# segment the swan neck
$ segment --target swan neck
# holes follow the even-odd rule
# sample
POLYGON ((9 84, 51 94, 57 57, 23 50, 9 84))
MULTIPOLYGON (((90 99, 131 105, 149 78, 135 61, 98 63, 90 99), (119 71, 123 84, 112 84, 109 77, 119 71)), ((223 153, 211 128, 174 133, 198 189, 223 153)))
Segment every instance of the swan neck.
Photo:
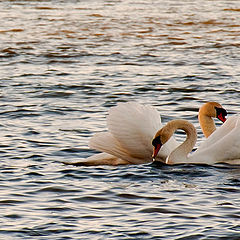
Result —
POLYGON ((215 102, 206 102, 199 110, 199 112, 198 117, 200 125, 204 135, 206 138, 210 136, 216 129, 216 127, 213 118, 216 118, 217 116, 217 112, 216 108, 222 108, 222 107, 219 103, 215 102))
POLYGON ((216 129, 216 127, 213 119, 211 118, 213 117, 210 117, 204 114, 200 111, 199 114, 198 118, 199 120, 200 126, 205 137, 208 138, 216 129))
POLYGON ((195 128, 192 124, 188 122, 183 120, 178 120, 182 122, 178 122, 174 127, 174 132, 178 129, 179 129, 183 130, 186 134, 186 140, 179 146, 168 156, 167 163, 169 164, 173 164, 186 163, 188 160, 188 155, 192 150, 196 142, 197 138, 197 133, 195 128))

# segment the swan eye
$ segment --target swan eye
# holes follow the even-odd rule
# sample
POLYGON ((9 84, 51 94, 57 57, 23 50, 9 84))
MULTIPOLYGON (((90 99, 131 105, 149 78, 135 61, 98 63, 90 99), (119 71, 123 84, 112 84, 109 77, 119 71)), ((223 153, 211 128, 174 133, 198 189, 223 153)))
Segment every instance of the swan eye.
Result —
POLYGON ((220 121, 225 122, 226 121, 227 111, 223 108, 221 108, 215 107, 216 111, 216 115, 217 117, 220 121))
POLYGON ((160 138, 160 136, 158 136, 152 140, 152 145, 155 147, 157 147, 159 144, 162 145, 160 138))

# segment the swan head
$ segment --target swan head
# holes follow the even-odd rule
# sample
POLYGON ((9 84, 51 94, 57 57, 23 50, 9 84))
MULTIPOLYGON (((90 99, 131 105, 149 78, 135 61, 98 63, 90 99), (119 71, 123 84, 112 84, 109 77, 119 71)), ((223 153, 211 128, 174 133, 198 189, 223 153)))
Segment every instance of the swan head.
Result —
MULTIPOLYGON (((195 127, 189 122, 185 120, 177 119, 169 122, 162 128, 156 133, 152 141, 153 149, 152 159, 154 161, 159 151, 163 145, 169 141, 169 140, 173 135, 175 131, 179 129, 184 131, 186 133, 187 137, 185 141, 180 145, 176 148, 171 150, 170 154, 167 159, 171 162, 170 157, 177 158, 172 155, 178 155, 179 152, 179 159, 185 159, 187 158, 187 154, 192 150, 196 142, 197 137, 197 133, 195 127)), ((176 159, 173 161, 177 161, 176 159)))
POLYGON ((213 118, 218 118, 220 121, 225 122, 226 120, 227 112, 219 103, 215 102, 206 102, 199 110, 199 116, 205 116, 213 118))
POLYGON ((155 136, 153 140, 152 139, 153 151, 152 158, 154 162, 155 160, 157 155, 163 144, 161 140, 160 136, 155 136))
POLYGON ((221 108, 215 107, 216 111, 216 116, 220 121, 225 122, 226 121, 227 111, 223 108, 221 108))
POLYGON ((168 124, 157 132, 154 137, 152 141, 153 149, 153 151, 152 158, 154 162, 156 158, 157 157, 158 153, 163 145, 170 139, 174 132, 172 127, 171 127, 169 123, 168 124))

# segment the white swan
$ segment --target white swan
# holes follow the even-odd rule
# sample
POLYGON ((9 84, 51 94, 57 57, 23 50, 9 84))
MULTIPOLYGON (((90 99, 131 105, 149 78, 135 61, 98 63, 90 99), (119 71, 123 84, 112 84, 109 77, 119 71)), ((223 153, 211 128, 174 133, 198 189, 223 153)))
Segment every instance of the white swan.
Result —
MULTIPOLYGON (((129 102, 127 103, 120 103, 115 107, 110 108, 107 118, 107 122, 108 132, 103 132, 95 134, 90 140, 89 147, 103 152, 104 153, 96 154, 80 162, 79 165, 104 165, 138 164, 147 163, 152 161, 151 158, 152 146, 151 144, 152 138, 157 130, 162 127, 161 118, 157 110, 151 106, 143 105, 133 102, 129 102)), ((171 151, 179 145, 174 138, 171 138, 167 144, 161 150, 157 159, 157 161, 164 161, 171 151)))
MULTIPOLYGON (((158 129, 162 128, 160 113, 153 107, 132 102, 127 103, 120 103, 116 106, 111 108, 107 117, 107 122, 108 132, 96 133, 90 140, 89 147, 100 151, 103 153, 96 154, 85 159, 75 162, 68 162, 65 164, 84 165, 90 166, 97 165, 112 165, 135 164, 139 164, 151 162, 152 147, 151 142, 154 135, 158 129)), ((223 121, 226 115, 226 110, 219 104, 214 102, 210 102, 203 105, 199 112, 202 116, 199 118, 202 129, 210 135, 210 132, 215 131, 215 126, 214 121, 210 118, 222 116, 223 121)), ((169 154, 179 145, 172 137, 165 146, 161 148, 155 161, 160 161, 164 162, 169 154)))
POLYGON ((208 138, 205 141, 194 153, 189 154, 192 150, 195 144, 197 139, 197 135, 196 130, 192 124, 187 121, 183 120, 175 120, 171 121, 165 126, 157 132, 152 142, 153 146, 153 158, 157 157, 158 150, 164 145, 177 129, 181 129, 185 131, 187 135, 186 140, 179 146, 174 150, 171 153, 167 158, 166 161, 167 164, 181 164, 185 163, 200 164, 209 164, 209 165, 217 163, 240 164, 240 116, 233 116, 228 118, 226 122, 219 128, 208 138))

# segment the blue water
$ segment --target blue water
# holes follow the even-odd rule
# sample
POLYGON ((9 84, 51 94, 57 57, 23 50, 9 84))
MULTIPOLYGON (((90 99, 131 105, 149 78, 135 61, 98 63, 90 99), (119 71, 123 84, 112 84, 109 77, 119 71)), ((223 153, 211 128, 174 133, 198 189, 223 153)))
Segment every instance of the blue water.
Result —
MULTIPOLYGON (((119 166, 79 167, 63 164, 62 161, 75 161, 92 155, 97 152, 88 148, 88 141, 94 133, 106 130, 106 116, 109 108, 119 102, 134 101, 155 106, 161 114, 164 123, 172 119, 179 118, 189 120, 196 126, 198 133, 198 144, 204 140, 197 119, 198 108, 206 101, 216 101, 222 104, 231 115, 239 113, 240 71, 240 22, 239 18, 240 6, 239 1, 193 1, 161 0, 155 1, 119 0, 98 1, 0 1, 0 118, 1 139, 0 146, 1 159, 0 168, 0 239, 194 239, 240 239, 240 167, 226 165, 204 166, 185 165, 171 166, 156 163, 136 166, 119 166)), ((184 141, 184 135, 179 133, 175 137, 180 141, 184 141)))

